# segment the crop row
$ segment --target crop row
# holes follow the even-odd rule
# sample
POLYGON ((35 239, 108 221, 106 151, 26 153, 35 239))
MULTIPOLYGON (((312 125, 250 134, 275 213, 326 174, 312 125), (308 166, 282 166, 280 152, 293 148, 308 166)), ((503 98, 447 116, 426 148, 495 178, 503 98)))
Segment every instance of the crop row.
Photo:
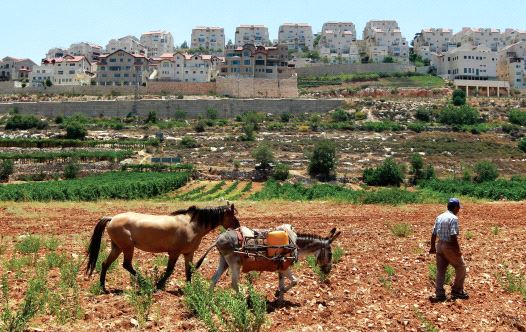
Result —
POLYGON ((61 139, 42 139, 20 138, 16 138, 12 139, 8 138, 0 138, 0 147, 10 147, 33 148, 60 148, 87 147, 127 148, 142 148, 146 146, 157 146, 161 143, 157 139, 141 140, 83 140, 61 139))
POLYGON ((142 199, 149 198, 161 195, 177 189, 184 185, 189 179, 189 172, 166 173, 150 172, 109 172, 101 175, 91 176, 79 179, 72 180, 17 184, 9 184, 0 186, 0 201, 93 201, 101 199, 142 199))
POLYGON ((236 180, 231 184, 225 188, 225 181, 222 181, 216 184, 210 189, 206 190, 206 185, 199 186, 185 193, 178 195, 177 198, 178 200, 187 201, 209 201, 221 198, 228 200, 236 200, 243 196, 246 193, 251 190, 252 186, 252 182, 247 183, 242 189, 238 190, 240 182, 236 180))
POLYGON ((420 187, 430 189, 437 192, 453 195, 460 195, 493 200, 499 200, 503 199, 517 201, 526 199, 526 180, 517 178, 510 180, 505 180, 501 179, 493 181, 489 181, 480 183, 475 183, 467 181, 455 180, 441 180, 437 179, 420 182, 420 187))
POLYGON ((21 153, 17 152, 4 152, 0 153, 0 160, 19 160, 23 162, 39 162, 63 160, 74 159, 81 161, 120 161, 133 156, 134 152, 130 150, 104 151, 71 150, 72 151, 47 151, 25 152, 21 153))

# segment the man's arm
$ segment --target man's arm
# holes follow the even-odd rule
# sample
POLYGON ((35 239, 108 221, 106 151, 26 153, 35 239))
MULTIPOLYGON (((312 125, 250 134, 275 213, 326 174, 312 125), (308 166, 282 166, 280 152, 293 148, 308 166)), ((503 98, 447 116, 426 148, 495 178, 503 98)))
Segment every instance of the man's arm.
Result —
POLYGON ((431 246, 429 252, 431 254, 432 254, 436 253, 436 244, 435 246, 437 235, 434 233, 432 233, 431 240, 431 246))

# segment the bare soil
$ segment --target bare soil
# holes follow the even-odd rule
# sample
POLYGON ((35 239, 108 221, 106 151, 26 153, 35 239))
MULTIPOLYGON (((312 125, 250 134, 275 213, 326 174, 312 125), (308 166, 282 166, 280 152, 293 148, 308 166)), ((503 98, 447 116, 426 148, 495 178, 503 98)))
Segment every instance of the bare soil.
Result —
MULTIPOLYGON (((466 289, 472 298, 431 305, 427 298, 433 294, 434 287, 428 276, 428 266, 435 259, 427 253, 430 233, 435 217, 444 207, 436 205, 378 206, 359 206, 326 202, 308 203, 284 202, 241 202, 238 207, 241 222, 247 226, 263 228, 276 226, 282 223, 291 223, 300 231, 325 234, 334 226, 344 232, 336 244, 346 250, 343 259, 334 266, 328 283, 321 283, 304 262, 294 270, 301 282, 285 296, 285 305, 276 305, 274 294, 277 284, 277 274, 264 273, 255 281, 256 289, 267 296, 271 331, 344 331, 385 330, 416 331, 423 330, 424 319, 441 330, 507 331, 526 329, 526 308, 524 300, 519 294, 506 292, 498 282, 497 275, 504 273, 505 266, 516 273, 526 274, 525 256, 526 234, 526 202, 467 203, 460 214, 462 238, 461 246, 469 268, 466 289), (412 232, 408 237, 395 237, 390 231, 390 226, 402 222, 411 224, 412 232), (392 266, 395 271, 390 287, 380 280, 387 278, 384 265, 392 266), (497 224, 501 231, 495 236, 491 230, 497 224), (469 241, 464 236, 469 229, 473 236, 469 241), (425 318, 417 318, 417 310, 425 318)), ((21 234, 57 235, 61 240, 59 250, 83 256, 86 244, 99 217, 129 210, 160 214, 188 205, 184 203, 142 201, 126 202, 112 201, 95 203, 1 203, 2 243, 7 249, 0 258, 3 263, 14 255, 14 245, 21 234)), ((98 276, 88 279, 79 275, 78 280, 82 288, 81 301, 85 314, 82 320, 62 326, 51 316, 38 316, 29 326, 47 331, 110 331, 131 329, 134 313, 124 294, 117 292, 129 288, 129 275, 118 265, 108 276, 108 287, 115 292, 108 295, 92 296, 89 291, 90 286, 97 281, 98 276)), ((151 318, 144 329, 155 331, 175 331, 204 330, 203 324, 190 314, 184 304, 180 289, 184 277, 182 257, 166 290, 157 292, 151 318)), ((32 270, 28 269, 19 280, 8 271, 15 303, 22 298, 32 270)), ((136 261, 143 272, 153 268, 153 254, 136 251, 136 261)), ((217 252, 211 252, 201 271, 206 278, 212 277, 217 261, 217 252)), ((216 231, 206 236, 196 256, 196 260, 218 235, 216 231)), ((228 287, 230 276, 224 275, 218 287, 228 287)), ((5 274, 6 268, 2 262, 0 272, 5 274)), ((45 253, 45 249, 40 252, 41 259, 45 253)))

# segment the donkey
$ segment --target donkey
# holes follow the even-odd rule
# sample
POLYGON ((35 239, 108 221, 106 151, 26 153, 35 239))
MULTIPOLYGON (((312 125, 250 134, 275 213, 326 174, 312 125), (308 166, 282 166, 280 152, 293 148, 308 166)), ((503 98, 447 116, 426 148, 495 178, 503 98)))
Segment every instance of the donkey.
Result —
MULTIPOLYGON (((331 246, 334 240, 341 235, 341 231, 337 231, 335 227, 331 230, 328 237, 322 237, 318 235, 297 233, 293 230, 292 226, 288 224, 284 224, 275 229, 286 231, 289 235, 290 242, 296 246, 298 251, 298 255, 300 259, 310 255, 314 255, 318 266, 323 273, 329 274, 332 268, 332 250, 331 246)), ((196 270, 200 267, 208 253, 216 246, 220 254, 220 260, 216 271, 212 278, 211 285, 213 289, 225 270, 230 267, 231 279, 231 287, 237 291, 239 290, 238 286, 242 264, 242 255, 235 252, 240 247, 237 230, 229 230, 219 235, 217 239, 214 243, 197 262, 195 268, 196 270)), ((284 270, 278 270, 279 280, 279 286, 277 292, 279 301, 282 301, 285 293, 297 284, 298 279, 294 276, 289 265, 284 270), (285 278, 290 279, 290 283, 287 287, 285 283, 285 278)))
POLYGON ((123 267, 133 275, 137 275, 132 264, 133 254, 135 248, 145 251, 155 253, 167 252, 169 256, 167 267, 165 273, 157 283, 157 288, 164 288, 166 282, 173 272, 177 260, 180 255, 184 255, 186 280, 191 281, 191 266, 194 253, 205 235, 220 225, 226 228, 236 228, 240 226, 239 222, 236 216, 237 211, 233 204, 217 207, 198 208, 194 205, 187 209, 179 210, 167 215, 152 215, 129 212, 110 217, 102 217, 94 228, 88 250, 88 262, 85 273, 91 276, 95 268, 99 253, 103 233, 106 228, 111 240, 111 252, 102 265, 100 276, 100 284, 103 291, 107 292, 105 285, 106 274, 109 267, 118 257, 122 253, 124 254, 123 267))

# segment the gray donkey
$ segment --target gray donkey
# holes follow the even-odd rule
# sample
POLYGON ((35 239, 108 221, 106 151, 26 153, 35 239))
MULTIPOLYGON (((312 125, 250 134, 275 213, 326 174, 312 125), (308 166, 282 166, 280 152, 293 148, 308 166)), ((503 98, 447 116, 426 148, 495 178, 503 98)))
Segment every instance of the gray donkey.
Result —
MULTIPOLYGON (((323 273, 329 274, 332 268, 332 250, 331 245, 335 239, 340 236, 341 231, 337 232, 335 227, 331 230, 328 237, 323 237, 318 235, 308 234, 296 233, 291 225, 285 224, 275 228, 278 230, 287 231, 290 243, 297 248, 299 259, 303 258, 309 255, 314 255, 318 266, 323 273)), ((235 252, 240 249, 239 229, 234 230, 228 230, 219 235, 214 243, 199 260, 195 266, 196 271, 200 267, 208 253, 215 247, 219 250, 220 256, 219 264, 215 273, 212 278, 211 287, 213 288, 227 268, 230 268, 231 278, 231 287, 237 291, 241 269, 243 265, 243 258, 241 253, 235 252)), ((296 285, 298 280, 291 270, 290 265, 285 268, 277 270, 279 277, 278 299, 282 302, 285 291, 286 292, 296 285), (285 283, 285 278, 290 279, 290 283, 287 287, 285 283)), ((261 271, 266 270, 263 268, 257 270, 261 271)), ((269 271, 275 271, 276 269, 268 270, 269 271)))

